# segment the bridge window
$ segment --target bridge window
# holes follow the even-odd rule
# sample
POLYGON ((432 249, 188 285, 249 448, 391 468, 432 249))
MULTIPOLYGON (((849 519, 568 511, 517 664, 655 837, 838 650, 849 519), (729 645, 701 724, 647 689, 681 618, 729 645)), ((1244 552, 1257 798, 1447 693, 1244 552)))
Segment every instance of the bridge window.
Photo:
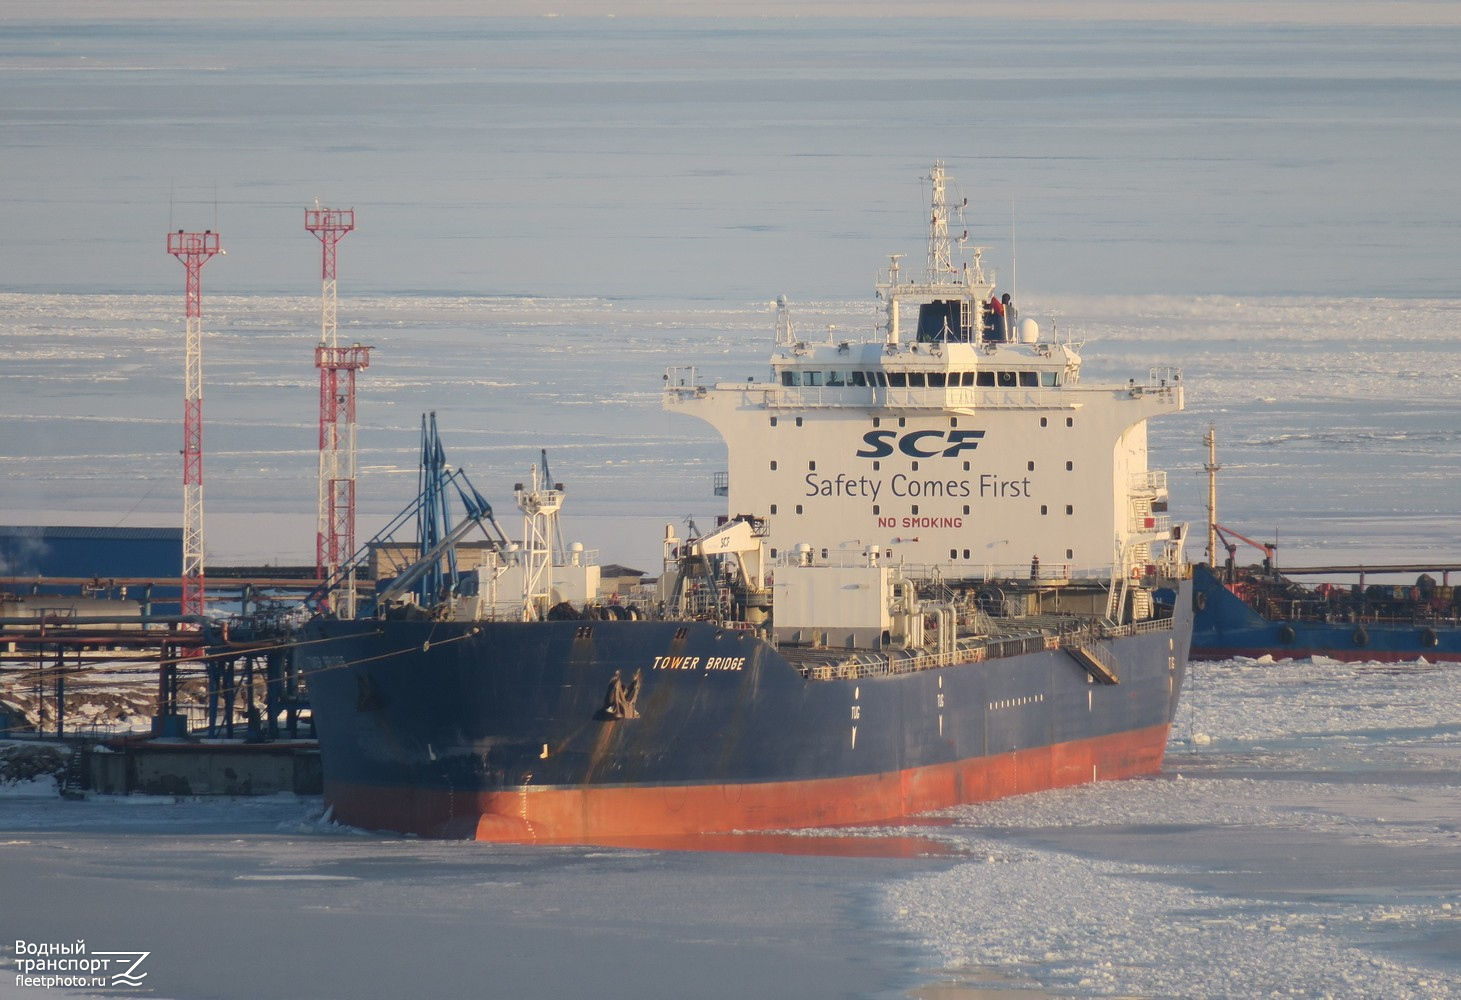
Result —
POLYGON ((1018 373, 1013 371, 999 371, 995 373, 996 375, 996 383, 999 388, 1013 388, 1018 386, 1018 373))
POLYGON ((996 383, 995 373, 991 371, 979 371, 976 377, 976 385, 982 387, 994 387, 996 383))
POLYGON ((818 371, 807 371, 805 374, 805 385, 810 386, 820 386, 822 383, 822 372, 818 371))
POLYGON ((932 372, 927 374, 928 386, 935 388, 942 388, 946 387, 946 374, 942 372, 932 372))
POLYGON ((873 373, 876 378, 876 383, 878 387, 886 387, 889 385, 886 374, 881 371, 873 373))
POLYGON ((1021 387, 1039 387, 1039 373, 1032 371, 1022 371, 1018 373, 1019 375, 1019 382, 1021 387))
POLYGON ((907 372, 892 372, 888 374, 888 385, 891 387, 907 387, 907 372))
POLYGON ((783 370, 781 374, 782 376, 782 385, 786 387, 797 387, 801 385, 801 372, 793 370, 783 370))
POLYGON ((1061 372, 1052 371, 1040 372, 1041 384, 1046 387, 1058 387, 1061 383, 1061 372))
POLYGON ((925 373, 921 372, 912 372, 908 374, 909 386, 919 388, 926 387, 925 373))
POLYGON ((867 373, 860 371, 853 371, 851 374, 852 385, 858 387, 866 387, 868 384, 867 373))
POLYGON ((972 371, 966 371, 962 373, 962 385, 967 387, 975 384, 976 373, 972 371))
POLYGON ((830 387, 841 387, 846 385, 844 373, 840 371, 832 371, 827 373, 826 385, 830 387))

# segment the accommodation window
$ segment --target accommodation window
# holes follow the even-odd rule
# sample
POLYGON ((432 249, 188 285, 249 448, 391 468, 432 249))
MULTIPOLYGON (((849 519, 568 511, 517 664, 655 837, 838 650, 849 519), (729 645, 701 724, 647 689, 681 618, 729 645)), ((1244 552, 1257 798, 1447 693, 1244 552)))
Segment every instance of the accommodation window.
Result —
POLYGON ((803 512, 803 505, 797 504, 795 510, 796 514, 801 515, 803 512))
POLYGON ((1073 549, 1066 549, 1066 559, 1068 560, 1073 559, 1073 549))
POLYGON ((777 514, 778 506, 777 504, 770 504, 770 513, 773 515, 777 514))
POLYGON ((950 559, 958 559, 958 549, 950 549, 950 559))
POLYGON ((1048 420, 1044 417, 1040 417, 1040 425, 1042 428, 1048 426, 1048 420))
POLYGON ((816 471, 816 464, 815 460, 809 460, 808 465, 809 471, 816 471))
POLYGON ((971 511, 970 505, 965 504, 967 505, 963 505, 963 514, 967 515, 970 514, 970 509, 971 511))
POLYGON ((1034 471, 1035 467, 1035 463, 1032 461, 1027 461, 1027 471, 1034 471))
POLYGON ((1066 417, 1066 427, 1073 427, 1073 417, 1066 417))
POLYGON ((1065 466, 1067 471, 1073 471, 1073 461, 1066 461, 1065 466))
POLYGON ((803 417, 795 417, 795 426, 800 427, 803 425, 803 417))
POLYGON ((770 419, 770 426, 773 427, 777 426, 777 417, 773 416, 770 419))
POLYGON ((911 471, 917 472, 919 468, 919 464, 916 460, 911 463, 911 471))
POLYGON ((919 511, 919 506, 915 504, 911 506, 911 515, 918 515, 919 511))
POLYGON ((1073 505, 1066 505, 1066 515, 1073 515, 1073 505))
POLYGON ((1048 506, 1042 504, 1040 507, 1040 512, 1042 516, 1048 514, 1048 506))
POLYGON ((875 516, 880 514, 880 505, 874 504, 872 510, 872 512, 875 516))

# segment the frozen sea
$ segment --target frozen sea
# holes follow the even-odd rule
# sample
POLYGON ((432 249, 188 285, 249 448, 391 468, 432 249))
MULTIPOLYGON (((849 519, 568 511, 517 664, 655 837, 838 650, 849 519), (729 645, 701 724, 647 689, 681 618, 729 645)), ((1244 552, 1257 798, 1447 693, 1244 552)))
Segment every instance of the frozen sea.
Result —
MULTIPOLYGON (((1203 432, 1219 435, 1219 519, 1298 564, 1461 560, 1456 522, 1461 252, 1461 30, 1447 4, 1213 5, 1201 21, 1165 4, 1090 5, 1083 20, 778 17, 742 19, 337 17, 311 21, 284 4, 243 20, 232 5, 128 6, 17 3, 0 15, 0 508, 9 524, 178 524, 183 271, 164 251, 167 230, 215 228, 230 252, 204 269, 206 504, 211 563, 310 562, 314 532, 319 245, 302 227, 305 206, 355 207, 359 228, 340 245, 340 337, 376 348, 360 384, 361 536, 412 496, 420 415, 436 411, 449 456, 503 512, 541 447, 568 490, 567 531, 611 561, 656 571, 662 524, 717 513, 710 486, 725 454, 708 430, 659 412, 660 376, 668 365, 696 365, 712 378, 765 378, 774 297, 786 294, 803 335, 873 336, 873 276, 891 252, 922 260, 928 165, 940 157, 974 208, 969 227, 1027 316, 1085 345, 1086 378, 1125 382, 1157 365, 1183 368, 1189 410, 1151 426, 1152 465, 1170 472, 1176 518, 1204 519, 1203 432)), ((312 801, 59 800, 12 787, 0 803, 0 967, 10 972, 15 940, 150 951, 146 989, 159 998, 448 996, 752 997, 1169 996, 1461 996, 1461 853, 1456 772, 1461 703, 1455 667, 1242 663, 1194 667, 1162 776, 975 807, 927 824, 809 846, 807 854, 508 848, 389 839, 330 827, 312 801)), ((0 978, 0 998, 59 995, 0 978)))

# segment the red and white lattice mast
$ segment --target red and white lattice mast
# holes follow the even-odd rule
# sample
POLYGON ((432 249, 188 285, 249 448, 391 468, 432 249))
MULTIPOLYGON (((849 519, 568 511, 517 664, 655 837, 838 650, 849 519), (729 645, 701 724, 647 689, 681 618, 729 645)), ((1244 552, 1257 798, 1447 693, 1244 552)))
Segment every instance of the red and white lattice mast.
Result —
POLYGON ((317 205, 305 211, 305 228, 316 235, 322 243, 322 311, 321 338, 314 357, 320 373, 320 414, 317 552, 317 570, 321 580, 332 580, 343 566, 346 573, 341 585, 329 599, 334 611, 344 617, 354 616, 356 600, 354 553, 355 549, 356 413, 356 372, 369 366, 369 348, 357 344, 343 348, 338 345, 336 270, 337 245, 354 227, 354 210, 335 210, 317 205))
POLYGON ((222 252, 218 234, 211 232, 191 233, 181 230, 168 234, 167 251, 182 262, 186 270, 186 321, 183 470, 183 549, 181 614, 203 615, 205 608, 203 500, 202 381, 202 318, 201 269, 208 260, 222 252))

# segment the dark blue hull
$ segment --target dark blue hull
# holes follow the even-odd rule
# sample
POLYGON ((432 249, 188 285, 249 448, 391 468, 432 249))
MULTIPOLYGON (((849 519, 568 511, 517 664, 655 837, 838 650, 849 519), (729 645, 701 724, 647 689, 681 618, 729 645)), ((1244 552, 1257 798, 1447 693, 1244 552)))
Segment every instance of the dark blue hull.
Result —
POLYGON ((1461 624, 1416 615, 1409 620, 1387 620, 1371 615, 1341 615, 1345 620, 1282 619, 1266 617, 1232 592, 1205 564, 1194 568, 1194 617, 1191 656, 1193 660, 1217 660, 1241 657, 1305 658, 1315 656, 1346 661, 1461 661, 1461 624))
POLYGON ((1099 683, 1071 653, 1036 636, 1019 655, 931 668, 817 679, 749 632, 690 622, 446 622, 319 621, 307 627, 304 666, 323 757, 326 796, 341 821, 374 828, 498 839, 587 840, 664 833, 785 827, 882 820, 960 802, 1157 770, 1184 673, 1191 619, 1184 613, 1152 630, 1099 642, 1119 683, 1099 683), (641 677, 632 718, 616 718, 607 710, 615 674, 641 677))

